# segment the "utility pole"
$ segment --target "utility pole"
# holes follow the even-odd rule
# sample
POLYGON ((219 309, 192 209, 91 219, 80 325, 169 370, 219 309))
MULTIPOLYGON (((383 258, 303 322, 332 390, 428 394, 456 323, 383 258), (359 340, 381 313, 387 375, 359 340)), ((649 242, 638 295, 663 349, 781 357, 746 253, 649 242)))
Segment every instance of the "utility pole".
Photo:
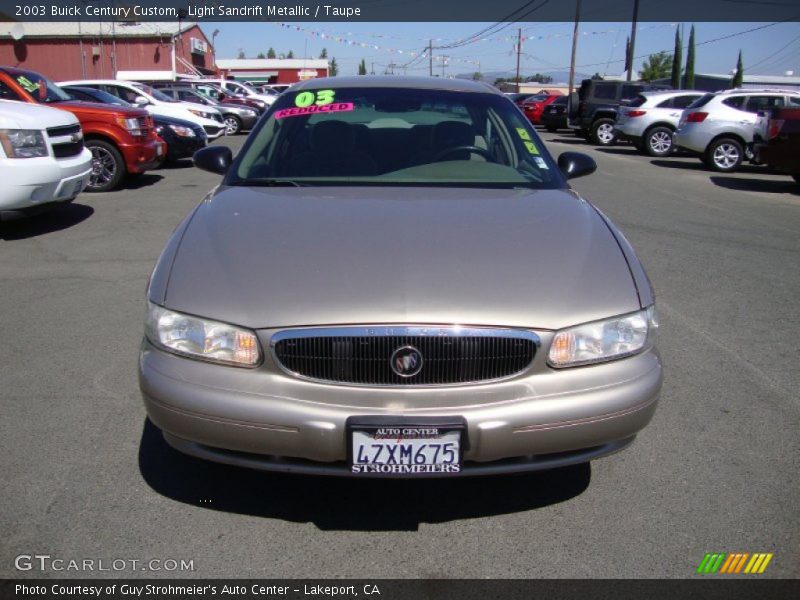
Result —
POLYGON ((628 59, 629 69, 626 77, 627 81, 631 81, 634 69, 633 60, 635 49, 636 33, 638 20, 639 0, 634 0, 634 10, 632 20, 632 27, 631 32, 629 54, 628 59))
POLYGON ((441 56, 442 65, 442 78, 446 77, 445 76, 445 67, 447 66, 447 62, 448 56, 441 56))
POLYGON ((571 95, 574 89, 576 55, 577 49, 578 29, 580 20, 581 0, 576 0, 576 10, 573 34, 571 59, 569 79, 568 94, 571 95))
POLYGON ((432 38, 429 42, 428 52, 429 54, 429 76, 433 77, 433 65, 432 44, 432 38))
POLYGON ((519 93, 520 91, 520 61, 522 45, 522 28, 518 28, 517 56, 516 65, 516 92, 519 93))

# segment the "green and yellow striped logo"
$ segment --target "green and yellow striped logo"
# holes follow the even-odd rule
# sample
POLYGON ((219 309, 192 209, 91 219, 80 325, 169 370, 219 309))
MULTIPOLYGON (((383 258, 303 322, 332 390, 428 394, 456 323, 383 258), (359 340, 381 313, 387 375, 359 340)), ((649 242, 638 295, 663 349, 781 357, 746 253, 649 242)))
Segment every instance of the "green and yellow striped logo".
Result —
POLYGON ((773 553, 706 553, 703 559, 697 569, 697 574, 759 574, 763 573, 773 557, 773 553))

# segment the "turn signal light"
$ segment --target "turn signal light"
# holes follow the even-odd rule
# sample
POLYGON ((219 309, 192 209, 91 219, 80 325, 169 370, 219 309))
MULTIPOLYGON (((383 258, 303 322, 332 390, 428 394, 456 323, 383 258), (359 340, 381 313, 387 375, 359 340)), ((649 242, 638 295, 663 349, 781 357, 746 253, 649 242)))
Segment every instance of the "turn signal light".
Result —
POLYGON ((688 114, 686 121, 692 123, 699 123, 704 121, 709 114, 706 112, 694 112, 688 114))

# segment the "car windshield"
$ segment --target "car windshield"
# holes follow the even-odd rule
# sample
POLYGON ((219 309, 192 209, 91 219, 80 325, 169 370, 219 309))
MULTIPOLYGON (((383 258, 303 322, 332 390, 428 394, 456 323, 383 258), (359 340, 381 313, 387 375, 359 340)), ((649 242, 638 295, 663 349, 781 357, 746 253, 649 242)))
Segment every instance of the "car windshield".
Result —
POLYGON ((496 94, 392 87, 373 88, 307 89, 285 93, 278 98, 269 115, 251 135, 227 181, 231 185, 271 185, 281 181, 301 185, 441 185, 445 186, 554 188, 565 186, 556 166, 527 120, 507 98, 496 94))
POLYGON ((43 75, 34 72, 26 71, 14 71, 14 77, 17 82, 26 92, 31 98, 38 102, 47 103, 53 103, 72 100, 69 94, 60 88, 54 83, 43 75))
POLYGON ((128 107, 133 107, 133 105, 114 95, 104 91, 90 88, 86 88, 66 86, 63 89, 69 93, 74 99, 92 102, 97 102, 114 105, 128 107))
POLYGON ((159 101, 164 102, 174 103, 178 101, 166 95, 158 90, 151 87, 145 84, 139 83, 132 83, 134 87, 143 91, 154 98, 159 101))

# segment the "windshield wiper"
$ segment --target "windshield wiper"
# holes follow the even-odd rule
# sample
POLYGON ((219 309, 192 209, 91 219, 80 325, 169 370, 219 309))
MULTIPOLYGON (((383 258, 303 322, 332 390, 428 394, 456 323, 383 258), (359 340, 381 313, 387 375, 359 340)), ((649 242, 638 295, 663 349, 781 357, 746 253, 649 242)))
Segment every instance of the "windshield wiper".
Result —
POLYGON ((265 178, 263 179, 245 179, 234 182, 233 185, 252 186, 275 187, 303 187, 307 185, 294 181, 286 179, 275 179, 265 178))

